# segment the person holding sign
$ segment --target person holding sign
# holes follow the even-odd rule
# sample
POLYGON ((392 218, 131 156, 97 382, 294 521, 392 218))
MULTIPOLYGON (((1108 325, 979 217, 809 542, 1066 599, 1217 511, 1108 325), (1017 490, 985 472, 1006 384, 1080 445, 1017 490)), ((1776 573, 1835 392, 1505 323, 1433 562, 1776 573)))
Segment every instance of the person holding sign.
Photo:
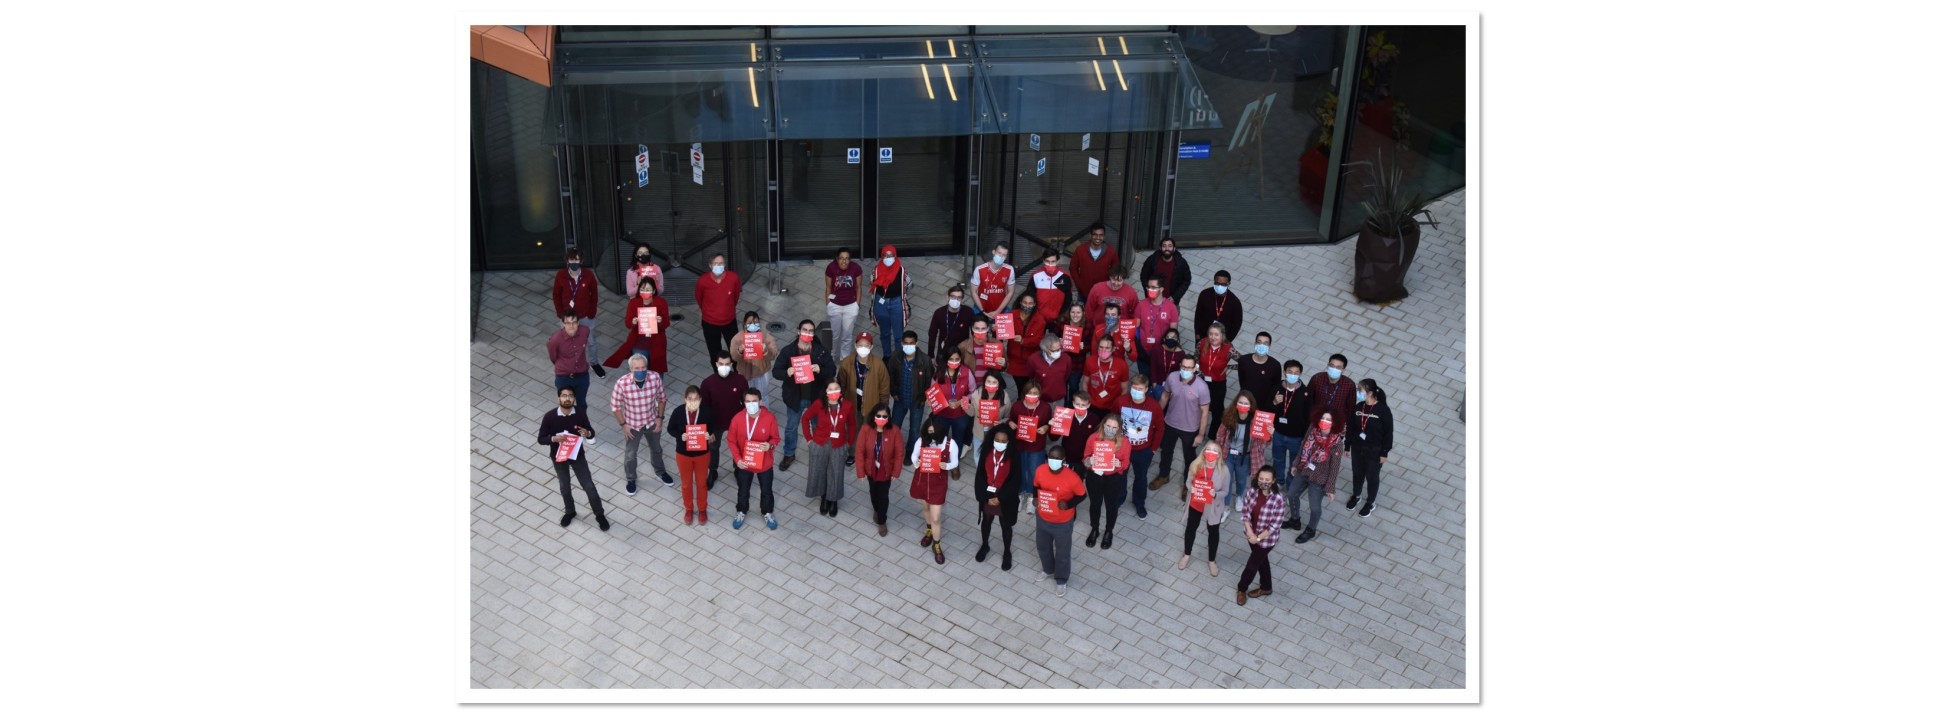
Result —
POLYGON ((1089 332, 1091 327, 1086 310, 1078 301, 1073 301, 1059 318, 1051 323, 1050 333, 1058 336, 1063 352, 1071 356, 1067 369, 1066 385, 1067 403, 1071 403, 1072 394, 1082 390, 1082 381, 1085 371, 1085 357, 1092 349, 1089 343, 1089 332))
POLYGON ((1278 520, 1285 509, 1284 498, 1277 487, 1276 474, 1270 466, 1264 466, 1258 472, 1249 493, 1242 502, 1239 511, 1251 549, 1250 556, 1238 581, 1236 599, 1239 605, 1245 605, 1248 598, 1271 595, 1272 581, 1268 555, 1277 543, 1281 532, 1278 520), (1246 590, 1253 576, 1260 574, 1259 588, 1246 590))
POLYGON ((1121 401, 1119 411, 1130 447, 1129 461, 1134 471, 1132 498, 1138 520, 1146 520, 1146 499, 1148 488, 1148 470, 1158 443, 1164 442, 1165 430, 1163 410, 1155 398, 1149 396, 1150 381, 1146 375, 1137 374, 1129 381, 1129 397, 1121 401))
POLYGON ((1117 350, 1115 356, 1133 362, 1138 360, 1135 350, 1135 340, 1136 322, 1132 319, 1122 319, 1119 307, 1111 304, 1103 307, 1103 319, 1094 327, 1089 343, 1098 345, 1101 336, 1107 336, 1112 339, 1117 350))
POLYGON ((1091 530, 1084 545, 1094 547, 1099 533, 1101 549, 1109 549, 1112 545, 1115 522, 1126 491, 1125 484, 1130 446, 1125 436, 1121 416, 1109 414, 1100 418, 1099 434, 1086 439, 1084 465, 1090 473, 1088 488, 1096 494, 1090 505, 1091 530), (1106 528, 1101 526, 1105 510, 1106 528))
POLYGON ((1299 453, 1293 463, 1293 475, 1287 500, 1290 529, 1300 529, 1301 496, 1307 491, 1311 507, 1310 525, 1297 539, 1297 543, 1304 543, 1315 537, 1323 499, 1334 500, 1334 488, 1344 450, 1344 434, 1341 428, 1336 428, 1333 414, 1326 410, 1321 412, 1304 436, 1299 453))
MULTIPOLYGON (((945 432, 965 451, 976 443, 973 414, 969 409, 975 389, 974 379, 961 354, 956 349, 945 352, 945 363, 936 374, 927 392, 932 419, 939 421, 945 432)), ((953 477, 960 477, 957 470, 953 477)))
MULTIPOLYGON (((990 372, 980 378, 981 386, 974 390, 971 398, 970 411, 974 418, 976 438, 984 440, 985 433, 1005 422, 1001 411, 1007 406, 1007 394, 1004 381, 995 373, 990 372)), ((1013 434, 1010 427, 1010 441, 1013 434)))
POLYGON ((677 462, 682 498, 686 512, 685 524, 693 524, 694 514, 700 526, 708 523, 708 488, 706 484, 707 472, 711 466, 712 444, 716 439, 709 426, 712 414, 703 401, 701 389, 696 386, 688 386, 684 392, 682 404, 673 410, 666 421, 676 439, 675 458, 677 462))
POLYGON ((577 514, 570 486, 573 471, 580 486, 585 492, 601 530, 609 530, 609 524, 596 487, 588 468, 586 448, 595 442, 595 432, 591 427, 587 416, 576 408, 576 392, 567 387, 558 390, 557 400, 559 407, 543 416, 537 436, 539 444, 549 446, 564 503, 565 513, 559 525, 568 527, 577 514))
POLYGON ((889 506, 887 497, 891 481, 898 478, 902 470, 902 441, 898 430, 891 422, 889 408, 886 404, 877 404, 869 413, 866 423, 861 427, 856 439, 856 477, 868 481, 869 493, 879 536, 886 537, 889 506))
POLYGON ((859 413, 869 413, 875 404, 889 404, 892 391, 889 371, 881 354, 874 346, 872 332, 860 332, 855 339, 853 352, 841 360, 837 370, 836 381, 846 392, 854 397, 859 413))
POLYGON ((1033 499, 1037 516, 1036 543, 1041 560, 1042 573, 1034 579, 1038 583, 1052 575, 1056 581, 1056 597, 1064 597, 1071 574, 1072 534, 1075 524, 1076 508, 1087 496, 1087 489, 1081 478, 1064 461, 1065 451, 1059 444, 1047 449, 1045 463, 1038 467, 1032 479, 1037 492, 1033 499))
POLYGON ((626 493, 635 497, 640 442, 648 445, 654 472, 666 487, 677 485, 663 464, 659 438, 663 426, 666 397, 659 374, 648 370, 646 356, 634 355, 629 359, 630 373, 620 378, 612 390, 609 406, 625 437, 623 467, 626 478, 626 493))
MULTIPOLYGON (((1118 265, 1108 271, 1106 281, 1092 287, 1080 290, 1086 295, 1085 306, 1091 314, 1105 314, 1107 306, 1116 306, 1119 315, 1132 318, 1140 301, 1136 286, 1127 282, 1129 274, 1127 266, 1118 265)), ((1109 331, 1113 334, 1114 330, 1111 324, 1109 331)), ((1124 346, 1125 353, 1128 347, 1124 346)))
POLYGON ((839 500, 843 499, 845 485, 841 473, 851 454, 850 448, 855 438, 859 411, 851 399, 844 398, 844 389, 839 382, 827 384, 823 398, 814 400, 804 413, 803 425, 807 441, 809 475, 804 493, 808 498, 821 497, 819 514, 830 517, 837 517, 839 500))
POLYGON ((1068 376, 1070 365, 1075 359, 1063 357, 1062 343, 1059 337, 1049 333, 1040 342, 1040 350, 1029 357, 1029 370, 1033 375, 1033 379, 1042 386, 1042 396, 1048 402, 1054 404, 1065 404, 1068 400, 1068 376))
POLYGON ((769 375, 778 353, 778 345, 772 334, 764 330, 762 320, 756 311, 746 311, 742 319, 743 331, 733 335, 728 342, 727 351, 731 359, 731 364, 747 382, 748 387, 769 390, 769 375))
MULTIPOLYGON (((1041 395, 1040 383, 1031 381, 1024 386, 1022 399, 1010 407, 1006 423, 1015 429, 1020 451, 1018 463, 1022 468, 1022 494, 1024 498, 1032 497, 1035 491, 1032 473, 1039 468, 1049 444, 1049 431, 1053 408, 1041 395)), ((1028 503, 1024 500, 1023 507, 1029 507, 1028 503)))
POLYGON ((1127 359, 1118 355, 1114 336, 1099 333, 1096 339, 1094 352, 1088 359, 1085 369, 1084 387, 1086 392, 1092 395, 1092 405, 1099 410, 1110 412, 1116 411, 1128 386, 1129 372, 1127 359))
POLYGON ((1187 494, 1188 511, 1184 534, 1184 552, 1178 564, 1178 569, 1186 569, 1189 564, 1197 530, 1202 523, 1207 522, 1209 572, 1212 577, 1220 574, 1216 561, 1219 544, 1219 524, 1228 513, 1223 499, 1230 487, 1230 473, 1218 443, 1208 443, 1195 461, 1189 464, 1184 489, 1187 494))
POLYGON ((780 442, 775 416, 761 409, 763 394, 755 389, 747 389, 744 398, 744 410, 733 418, 727 437, 728 448, 735 463, 735 475, 738 486, 736 513, 732 526, 736 530, 743 527, 749 505, 750 488, 756 476, 761 491, 760 504, 768 530, 776 529, 778 525, 773 513, 775 504, 772 488, 773 452, 780 442))
POLYGON ((784 436, 784 456, 779 465, 779 469, 788 471, 795 460, 800 418, 806 405, 823 396, 826 385, 835 379, 837 368, 827 344, 822 341, 815 342, 817 326, 811 319, 801 319, 797 325, 797 339, 780 350, 776 364, 782 384, 782 398, 787 408, 784 436))
POLYGON ((1232 506, 1247 490, 1247 483, 1253 473, 1265 464, 1273 438, 1273 419, 1270 414, 1257 406, 1258 399, 1247 390, 1238 392, 1234 403, 1224 411, 1217 425, 1218 433, 1215 439, 1225 456, 1233 487, 1225 504, 1232 506))
POLYGON ((975 497, 980 506, 980 519, 981 545, 975 557, 976 562, 984 561, 990 552, 989 539, 995 521, 1000 523, 1003 541, 1001 570, 1011 569, 1012 529, 1017 519, 1021 477, 1017 476, 1014 455, 1010 450, 1013 433, 1006 425, 998 425, 989 430, 981 448, 974 486, 975 497))
POLYGON ((1158 384, 1165 380, 1155 372, 1149 360, 1163 345, 1162 340, 1169 331, 1179 325, 1179 314, 1176 304, 1167 298, 1164 287, 1165 281, 1158 277, 1145 277, 1143 281, 1147 291, 1147 299, 1138 303, 1133 314, 1136 324, 1137 339, 1136 350, 1142 360, 1142 372, 1151 376, 1158 384))
POLYGON ((945 559, 940 540, 942 535, 941 510, 945 502, 950 473, 957 471, 959 451, 957 444, 944 433, 938 422, 928 420, 913 445, 915 473, 910 486, 910 495, 925 504, 922 509, 927 528, 921 542, 922 548, 931 546, 936 564, 945 564, 945 559))
POLYGON ((608 368, 616 368, 630 355, 635 353, 647 355, 651 370, 661 374, 667 373, 665 328, 670 323, 668 306, 665 301, 656 298, 656 283, 647 279, 639 284, 638 295, 627 304, 625 321, 628 337, 618 350, 607 358, 603 365, 608 368))
POLYGON ((985 315, 977 316, 970 332, 970 338, 958 347, 958 351, 966 360, 972 371, 974 378, 978 380, 985 374, 991 374, 999 378, 1006 365, 1006 360, 1003 343, 992 338, 991 329, 991 320, 985 315))

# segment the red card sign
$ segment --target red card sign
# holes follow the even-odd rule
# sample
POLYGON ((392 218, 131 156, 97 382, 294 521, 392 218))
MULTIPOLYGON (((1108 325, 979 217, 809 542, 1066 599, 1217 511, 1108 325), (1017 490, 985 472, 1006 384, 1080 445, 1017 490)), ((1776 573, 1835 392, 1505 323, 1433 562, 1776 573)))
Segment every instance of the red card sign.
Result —
POLYGON ((975 347, 976 367, 981 369, 996 368, 1003 356, 1004 346, 998 342, 989 342, 975 347))
POLYGON ((948 406, 944 391, 938 383, 930 385, 925 394, 929 405, 931 409, 937 411, 945 409, 948 406))
POLYGON ((977 419, 979 424, 983 426, 993 426, 999 421, 999 402, 990 398, 979 401, 977 419))
POLYGON ((1117 343, 1128 344, 1133 343, 1134 335, 1138 322, 1136 319, 1118 319, 1117 334, 1117 343))
POLYGON ((1029 414, 1022 414, 1017 419, 1017 425, 1020 439, 1027 442, 1035 442, 1037 439, 1037 430, 1039 426, 1037 415, 1029 414))
POLYGON ((1069 434, 1074 413, 1071 408, 1056 406, 1050 422, 1050 434, 1056 436, 1065 436, 1069 434))
POLYGON ((1015 338, 1015 326, 1014 315, 1010 312, 994 315, 995 338, 1002 340, 1010 340, 1015 338))
POLYGON ((765 352, 765 348, 763 344, 763 338, 757 337, 746 338, 743 344, 743 357, 748 360, 759 360, 764 358, 765 352))
POLYGON ((1083 351, 1083 341, 1080 327, 1075 325, 1064 325, 1060 334, 1064 349, 1072 353, 1079 353, 1083 351))
POLYGON ((658 331, 657 316, 656 311, 647 307, 640 307, 638 315, 637 322, 639 329, 639 334, 647 336, 651 336, 656 335, 658 331))
MULTIPOLYGON (((1254 443, 1267 442, 1273 437, 1273 419, 1268 417, 1253 417, 1249 430, 1249 439, 1254 443)), ((1259 413, 1256 415, 1268 415, 1265 413, 1259 413)))
POLYGON ((796 384, 806 384, 814 380, 810 355, 796 355, 790 359, 790 365, 792 372, 792 378, 796 384))
POLYGON ((753 472, 762 472, 771 468, 772 464, 772 454, 770 450, 762 452, 748 452, 747 459, 751 460, 753 466, 749 470, 753 472))
POLYGON ((1096 474, 1108 474, 1113 472, 1114 448, 1111 442, 1099 439, 1094 441, 1094 452, 1093 457, 1097 464, 1093 469, 1096 474))
POLYGON ((555 458, 555 462, 565 462, 572 459, 576 452, 580 438, 575 435, 556 435, 553 439, 557 446, 557 450, 555 458))
POLYGON ((938 447, 920 447, 918 466, 919 471, 930 473, 939 472, 942 461, 942 448, 938 447))
POLYGON ((1190 501, 1192 508, 1203 509, 1213 496, 1213 484, 1210 471, 1205 467, 1192 482, 1190 490, 1191 494, 1190 501))
POLYGON ((683 434, 684 448, 688 451, 697 452, 709 449, 705 439, 706 431, 705 426, 696 424, 687 424, 683 434))

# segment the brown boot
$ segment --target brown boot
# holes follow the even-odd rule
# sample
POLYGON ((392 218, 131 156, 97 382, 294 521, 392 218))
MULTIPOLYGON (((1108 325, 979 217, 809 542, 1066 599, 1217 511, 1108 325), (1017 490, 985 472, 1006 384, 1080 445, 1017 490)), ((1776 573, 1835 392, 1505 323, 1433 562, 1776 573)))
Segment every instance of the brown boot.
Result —
POLYGON ((1239 606, 1246 605, 1246 601, 1248 600, 1248 595, 1243 590, 1238 589, 1235 594, 1235 599, 1239 606))
POLYGON ((1147 490, 1152 491, 1158 490, 1164 485, 1169 482, 1169 478, 1166 476, 1159 476, 1148 483, 1147 490))

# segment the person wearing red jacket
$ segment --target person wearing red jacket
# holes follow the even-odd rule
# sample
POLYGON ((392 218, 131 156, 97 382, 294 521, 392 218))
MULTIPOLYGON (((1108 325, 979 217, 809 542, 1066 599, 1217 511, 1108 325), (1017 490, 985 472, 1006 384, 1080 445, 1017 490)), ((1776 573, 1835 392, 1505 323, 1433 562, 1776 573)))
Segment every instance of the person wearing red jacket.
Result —
POLYGON ((1016 338, 1009 342, 1008 373, 1018 382, 1035 377, 1031 366, 1031 358, 1039 349, 1052 317, 1042 313, 1036 307, 1038 303, 1034 294, 1024 292, 1016 302, 1015 316, 1016 338))
POLYGON ((1118 354, 1114 336, 1098 333, 1093 353, 1088 359, 1085 367, 1084 390, 1090 394, 1093 406, 1101 411, 1112 412, 1118 410, 1118 402, 1125 399, 1129 376, 1128 360, 1118 354))
POLYGON ((668 372, 666 359, 667 345, 666 329, 670 325, 668 308, 664 300, 656 298, 656 284, 648 279, 639 284, 638 293, 627 305, 625 321, 628 337, 624 344, 604 361, 605 367, 616 368, 633 353, 646 355, 648 362, 648 368, 662 375, 668 372), (639 333, 639 319, 641 311, 647 309, 656 315, 655 333, 649 336, 639 333))
POLYGON ((903 468, 904 443, 897 426, 892 423, 889 406, 882 403, 875 405, 856 437, 855 452, 856 478, 868 481, 869 493, 879 536, 886 537, 889 506, 887 497, 892 481, 899 477, 903 468))
POLYGON ((1120 264, 1119 253, 1111 246, 1106 244, 1105 227, 1099 223, 1090 228, 1087 243, 1070 247, 1071 258, 1070 267, 1075 287, 1082 296, 1090 295, 1092 287, 1107 279, 1109 274, 1120 264))
POLYGON ((714 357, 722 353, 730 353, 727 349, 731 338, 737 334, 738 305, 741 294, 741 280, 737 272, 727 271, 725 254, 719 253, 711 256, 709 273, 698 277, 695 282, 695 296, 700 310, 702 327, 709 354, 714 357))
MULTIPOLYGON (((736 512, 732 527, 736 530, 743 527, 749 505, 750 489, 755 476, 761 488, 760 504, 768 530, 776 529, 778 525, 773 513, 775 506, 772 484, 773 452, 780 444, 777 416, 762 409, 763 395, 756 389, 748 389, 744 396, 744 410, 733 418, 727 434, 727 446, 735 462, 735 474, 738 485, 736 512)), ((641 285, 641 290, 650 288, 648 282, 641 285)))
MULTIPOLYGON (((1227 389, 1228 374, 1234 357, 1232 344, 1224 338, 1224 326, 1213 323, 1207 327, 1207 336, 1198 342, 1198 354, 1199 371, 1203 381, 1209 388, 1210 414, 1219 414, 1223 412, 1227 389)), ((1243 472, 1239 477, 1246 479, 1248 474, 1243 472)))
POLYGON ((1096 490, 1090 509, 1091 528, 1084 545, 1094 547, 1099 533, 1101 549, 1112 548, 1113 531, 1120 506, 1125 499, 1127 474, 1131 447, 1124 433, 1121 418, 1118 414, 1109 414, 1102 417, 1098 434, 1086 439, 1082 448, 1084 465, 1090 474, 1091 489, 1096 490), (1099 454, 1099 446, 1105 444, 1111 453, 1105 456, 1099 454), (1105 515, 1106 527, 1102 526, 1105 515))
MULTIPOLYGON (((560 320, 568 313, 576 313, 581 328, 587 331, 586 354, 595 354, 597 350, 595 323, 599 301, 598 284, 594 274, 582 268, 581 252, 577 247, 566 250, 566 267, 560 269, 554 278, 552 293, 555 313, 560 320)), ((606 373, 602 365, 593 363, 591 368, 599 378, 604 378, 606 373)))
POLYGON ((838 382, 828 383, 824 396, 813 401, 803 413, 802 427, 807 443, 809 471, 805 494, 808 498, 821 497, 819 514, 836 518, 839 503, 843 498, 845 485, 840 472, 851 457, 851 445, 855 439, 858 416, 854 399, 843 399, 843 388, 838 382))
POLYGON ((1102 318, 1094 325, 1090 339, 1090 345, 1095 345, 1103 335, 1113 337, 1117 349, 1116 358, 1125 359, 1132 363, 1138 363, 1140 358, 1137 352, 1133 330, 1129 330, 1125 335, 1119 327, 1121 319, 1125 313, 1117 305, 1109 304, 1101 309, 1102 318))
POLYGON ((1147 375, 1137 374, 1129 382, 1129 397, 1119 401, 1119 413, 1122 419, 1125 434, 1130 446, 1130 463, 1134 473, 1131 496, 1139 521, 1147 518, 1146 506, 1148 471, 1156 448, 1163 440, 1165 429, 1163 410, 1157 399, 1149 395, 1150 381, 1147 375))
POLYGON ((1067 392, 1069 368, 1074 359, 1063 352, 1060 338, 1052 334, 1045 334, 1040 342, 1040 349, 1029 357, 1029 369, 1035 381, 1041 385, 1043 399, 1050 403, 1065 403, 1071 395, 1067 392))
POLYGON ((1064 354, 1070 357, 1066 377, 1067 403, 1071 403, 1072 395, 1082 390, 1082 381, 1085 370, 1085 359, 1093 350, 1091 330, 1092 323, 1087 314, 1086 308, 1078 301, 1071 301, 1065 309, 1062 316, 1050 323, 1048 333, 1063 337, 1061 341, 1064 354), (1075 337, 1071 340, 1063 334, 1071 327, 1075 337))

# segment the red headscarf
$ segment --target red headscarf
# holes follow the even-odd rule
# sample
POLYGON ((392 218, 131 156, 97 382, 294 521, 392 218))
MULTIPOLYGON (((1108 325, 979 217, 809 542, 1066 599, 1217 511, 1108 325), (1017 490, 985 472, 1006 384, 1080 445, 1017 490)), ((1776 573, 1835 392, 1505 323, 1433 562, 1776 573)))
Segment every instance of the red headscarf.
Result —
POLYGON ((902 266, 897 259, 897 249, 891 245, 885 245, 881 251, 882 260, 874 265, 874 277, 872 285, 877 288, 886 288, 900 278, 902 266), (883 260, 887 257, 895 257, 895 265, 889 266, 885 265, 883 260))

